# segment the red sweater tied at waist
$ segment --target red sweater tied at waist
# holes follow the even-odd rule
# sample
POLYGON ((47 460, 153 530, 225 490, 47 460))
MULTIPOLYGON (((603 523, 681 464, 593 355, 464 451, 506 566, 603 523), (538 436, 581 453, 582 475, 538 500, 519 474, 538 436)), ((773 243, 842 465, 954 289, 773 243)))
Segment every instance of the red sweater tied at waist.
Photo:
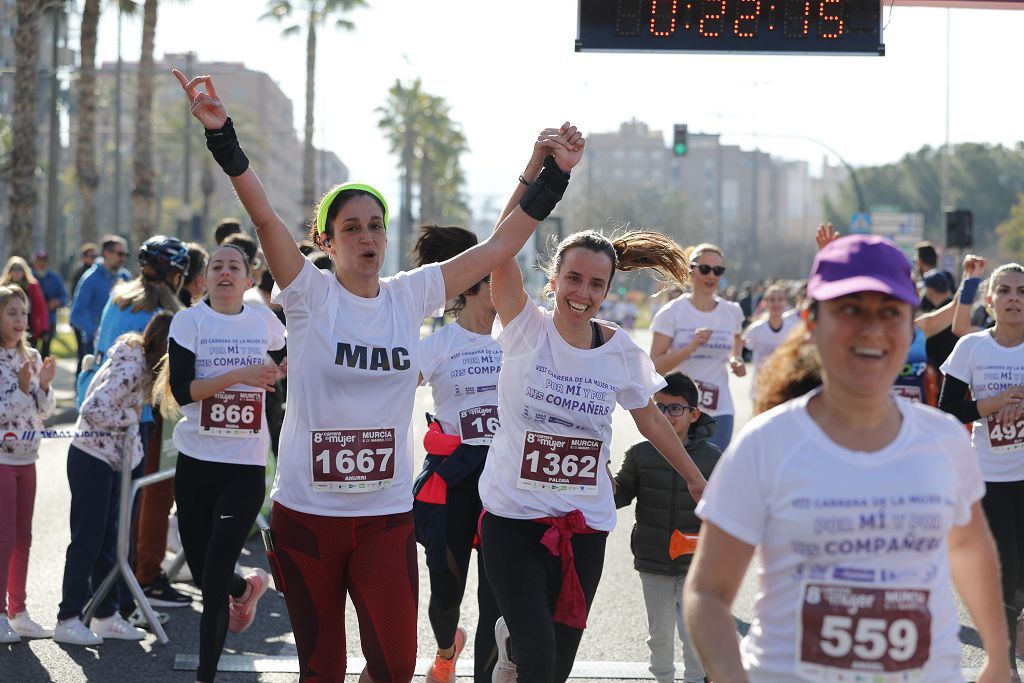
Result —
MULTIPOLYGON (((442 432, 440 425, 436 422, 431 422, 424 437, 424 447, 428 454, 445 457, 450 456, 461 443, 461 438, 456 435, 449 435, 442 432)), ((415 499, 422 502, 442 505, 446 502, 447 484, 444 479, 435 472, 429 478, 417 494, 415 499)))
POLYGON ((576 571, 571 541, 574 534, 585 533, 597 533, 598 531, 589 527, 582 512, 578 509, 572 511, 563 517, 547 517, 534 520, 551 526, 541 537, 541 542, 553 556, 561 558, 562 583, 554 614, 554 621, 573 628, 586 629, 587 606, 584 593, 576 571))

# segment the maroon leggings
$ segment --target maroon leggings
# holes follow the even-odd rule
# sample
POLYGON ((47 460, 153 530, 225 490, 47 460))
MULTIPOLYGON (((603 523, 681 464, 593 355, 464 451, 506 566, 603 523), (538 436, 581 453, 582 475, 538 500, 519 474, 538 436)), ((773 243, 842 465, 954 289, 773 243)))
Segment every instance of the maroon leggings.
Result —
POLYGON ((347 653, 345 627, 346 592, 351 595, 359 623, 360 637, 369 675, 378 683, 406 683, 412 679, 416 663, 417 633, 418 574, 412 513, 359 517, 330 517, 302 513, 274 503, 271 524, 276 550, 278 588, 283 590, 295 638, 300 666, 300 681, 345 681, 347 653))

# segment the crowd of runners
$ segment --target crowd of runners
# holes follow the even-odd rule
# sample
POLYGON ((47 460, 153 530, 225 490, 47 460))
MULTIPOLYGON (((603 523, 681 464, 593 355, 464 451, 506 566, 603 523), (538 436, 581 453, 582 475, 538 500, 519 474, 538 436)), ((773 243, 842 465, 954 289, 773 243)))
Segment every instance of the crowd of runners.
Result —
MULTIPOLYGON (((115 563, 121 468, 137 477, 156 470, 165 423, 178 453, 174 482, 144 488, 134 523, 134 571, 151 604, 163 608, 190 604, 160 572, 169 510, 176 500, 178 534, 192 578, 202 592, 197 681, 212 682, 228 633, 247 629, 272 578, 260 568, 240 574, 236 564, 263 506, 268 454, 278 459, 265 545, 275 588, 284 594, 303 681, 343 681, 347 664, 345 616, 351 598, 366 664, 359 681, 410 682, 416 665, 419 592, 416 542, 423 544, 429 577, 429 621, 438 648, 426 681, 448 683, 471 636, 459 622, 473 550, 477 549, 479 622, 472 641, 475 681, 548 682, 568 679, 593 604, 617 508, 637 502, 631 546, 648 617, 651 675, 660 682, 676 680, 674 642, 681 641, 685 681, 962 681, 955 587, 986 649, 978 681, 1017 681, 1014 655, 1024 573, 1024 267, 1002 264, 982 283, 985 261, 967 256, 960 284, 920 245, 917 277, 907 256, 885 239, 818 229, 818 250, 801 303, 774 285, 743 306, 718 293, 729 262, 722 248, 708 242, 686 250, 657 231, 574 232, 549 254, 544 302, 529 297, 515 256, 560 200, 585 150, 584 136, 570 123, 541 131, 492 234, 482 241, 461 227, 424 226, 414 249, 416 268, 381 278, 389 231, 389 204, 376 188, 355 182, 332 187, 317 204, 307 240, 298 243, 275 212, 210 78, 176 73, 215 160, 226 173, 254 227, 258 243, 230 224, 219 226, 212 251, 159 235, 139 246, 137 277, 124 270, 129 250, 119 237, 82 247, 82 257, 100 258, 72 284, 71 319, 80 349, 79 414, 66 462, 72 507, 61 600, 52 631, 36 622, 24 606, 39 440, 0 443, 0 643, 47 636, 69 645, 98 646, 106 639, 142 640, 146 624, 124 588, 106 594, 88 625, 81 619, 93 592, 115 563), (656 311, 649 350, 599 315, 617 272, 647 269, 683 293, 656 311), (734 433, 735 405, 728 376, 746 374, 745 352, 753 355, 757 417, 734 433), (739 641, 730 608, 756 552, 759 592, 749 633, 739 641), (612 414, 617 405, 628 411, 642 439, 627 450, 618 473, 611 471, 612 414), (428 385, 434 405, 423 444, 413 443, 414 398, 419 385, 428 385), (421 323, 441 308, 455 320, 421 339, 421 323), (970 314, 980 292, 987 316, 970 314)), ((15 256, 0 281, 0 422, 5 433, 39 430, 54 407, 53 312, 69 299, 15 256)))

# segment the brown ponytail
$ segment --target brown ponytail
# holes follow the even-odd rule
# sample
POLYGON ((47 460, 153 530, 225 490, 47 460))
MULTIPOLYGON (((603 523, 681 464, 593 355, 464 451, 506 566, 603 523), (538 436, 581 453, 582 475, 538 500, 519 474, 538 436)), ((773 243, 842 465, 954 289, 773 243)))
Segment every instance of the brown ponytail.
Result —
POLYGON ((817 350, 814 345, 806 341, 806 324, 799 324, 766 360, 756 376, 756 391, 755 414, 759 414, 790 400, 806 394, 822 384, 821 365, 817 350))

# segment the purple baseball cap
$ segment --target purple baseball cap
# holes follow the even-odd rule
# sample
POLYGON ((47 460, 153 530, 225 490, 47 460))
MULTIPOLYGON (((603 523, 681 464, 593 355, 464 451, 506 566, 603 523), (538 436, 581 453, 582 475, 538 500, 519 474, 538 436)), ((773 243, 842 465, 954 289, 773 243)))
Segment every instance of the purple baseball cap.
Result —
POLYGON ((859 292, 878 292, 887 294, 916 307, 921 301, 911 275, 911 264, 905 255, 889 240, 877 235, 854 234, 838 238, 819 251, 815 257, 807 287, 807 296, 815 300, 826 301, 859 292))

